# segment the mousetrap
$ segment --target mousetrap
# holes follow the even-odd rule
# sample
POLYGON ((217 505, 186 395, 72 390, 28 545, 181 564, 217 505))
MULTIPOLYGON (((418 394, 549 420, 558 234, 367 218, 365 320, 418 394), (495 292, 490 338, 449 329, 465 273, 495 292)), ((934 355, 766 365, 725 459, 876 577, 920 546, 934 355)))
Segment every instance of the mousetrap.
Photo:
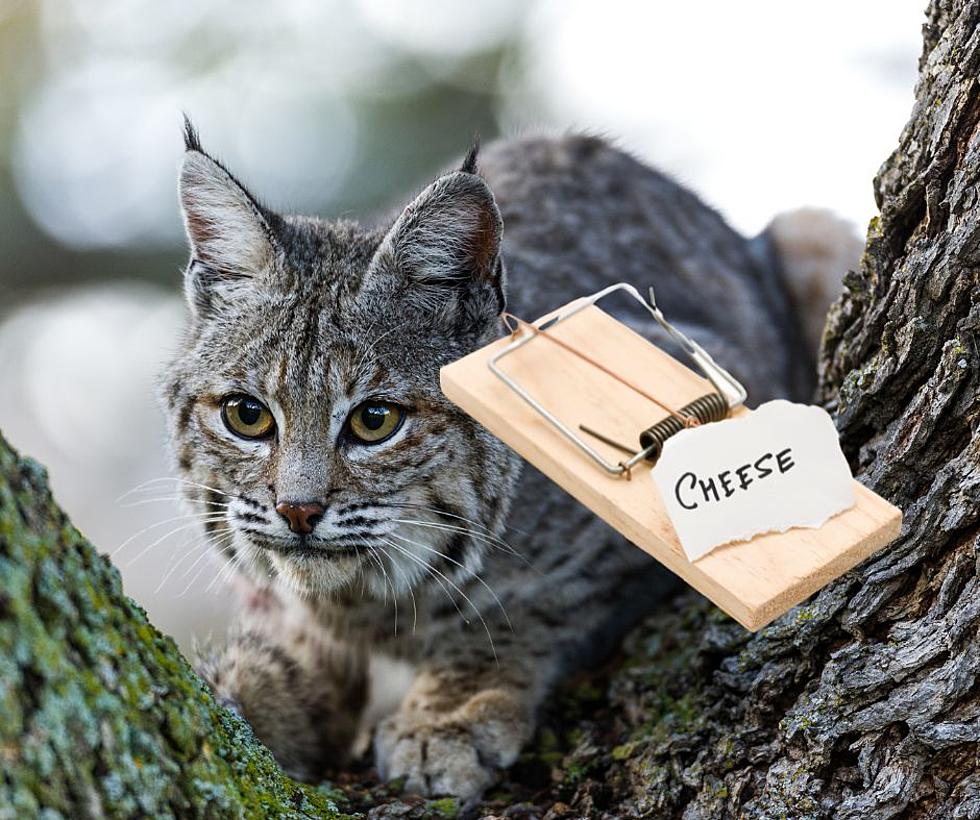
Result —
POLYGON ((560 308, 532 325, 505 314, 513 333, 441 369, 441 386, 446 396, 637 546, 649 553, 748 629, 756 631, 894 539, 901 526, 901 511, 854 480, 855 504, 814 529, 794 528, 723 545, 693 562, 686 557, 660 495, 649 474, 666 439, 688 426, 718 422, 748 415, 745 389, 698 345, 666 321, 650 293, 649 303, 630 285, 620 283, 560 308), (689 368, 599 308, 595 303, 613 292, 623 292, 637 300, 677 344, 700 373, 689 368))

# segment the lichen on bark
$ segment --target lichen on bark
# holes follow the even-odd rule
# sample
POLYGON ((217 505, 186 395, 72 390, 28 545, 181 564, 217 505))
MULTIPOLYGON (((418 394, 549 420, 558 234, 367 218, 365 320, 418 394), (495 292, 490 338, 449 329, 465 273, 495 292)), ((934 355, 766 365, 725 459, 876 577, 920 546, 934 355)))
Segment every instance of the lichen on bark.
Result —
POLYGON ((0 758, 4 763, 0 788, 0 817, 82 818, 87 817, 341 817, 325 794, 287 778, 243 721, 216 703, 172 642, 149 623, 143 611, 123 594, 118 571, 83 538, 52 500, 43 469, 33 461, 19 458, 0 436, 0 758))

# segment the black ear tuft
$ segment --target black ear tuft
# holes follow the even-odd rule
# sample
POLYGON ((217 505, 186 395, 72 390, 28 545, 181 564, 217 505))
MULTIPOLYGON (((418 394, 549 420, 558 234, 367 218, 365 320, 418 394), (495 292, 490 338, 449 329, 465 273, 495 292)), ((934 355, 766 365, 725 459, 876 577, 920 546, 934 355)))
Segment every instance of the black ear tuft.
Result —
POLYGON ((183 113, 183 132, 185 147, 185 151, 196 151, 204 154, 197 130, 186 113, 183 113))
POLYGON ((260 205, 244 186, 219 162, 203 151, 196 129, 185 115, 184 124, 185 151, 180 172, 179 193, 186 232, 191 245, 192 258, 185 274, 185 289, 192 311, 205 316, 242 299, 251 281, 264 275, 278 250, 276 238, 281 218, 260 205))
POLYGON ((480 140, 478 135, 475 135, 473 144, 466 155, 460 170, 465 173, 474 174, 478 174, 477 159, 480 146, 480 140))

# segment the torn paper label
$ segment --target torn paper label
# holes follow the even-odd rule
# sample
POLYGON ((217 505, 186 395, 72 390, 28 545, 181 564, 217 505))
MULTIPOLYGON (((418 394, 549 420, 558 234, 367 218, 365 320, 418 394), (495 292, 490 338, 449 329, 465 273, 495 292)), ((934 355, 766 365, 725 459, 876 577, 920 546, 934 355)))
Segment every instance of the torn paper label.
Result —
POLYGON ((754 535, 774 531, 783 532, 793 527, 817 528, 832 516, 855 505, 853 478, 839 445, 837 432, 828 413, 819 407, 776 400, 762 405, 750 415, 684 430, 667 440, 652 475, 688 559, 695 560, 723 544, 750 539, 754 535))

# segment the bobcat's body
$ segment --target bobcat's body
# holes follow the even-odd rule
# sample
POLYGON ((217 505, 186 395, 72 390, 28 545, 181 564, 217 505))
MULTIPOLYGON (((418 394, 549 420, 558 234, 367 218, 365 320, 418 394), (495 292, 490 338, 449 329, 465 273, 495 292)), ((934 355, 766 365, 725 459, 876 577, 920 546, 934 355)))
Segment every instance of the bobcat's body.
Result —
MULTIPOLYGON (((181 191, 193 252, 187 284, 195 319, 166 381, 174 444, 193 504, 215 504, 223 513, 211 524, 217 544, 244 567, 248 585, 241 628, 202 665, 215 690, 241 711, 288 769, 310 779, 343 760, 379 706, 382 717, 374 732, 375 761, 384 777, 405 776, 409 789, 471 797, 491 783, 496 769, 510 765, 533 730, 535 711, 557 680, 612 651, 626 628, 662 601, 674 582, 649 558, 507 450, 438 393, 438 367, 497 337, 504 290, 508 309, 527 319, 616 281, 655 286, 660 306, 747 385, 753 403, 777 396, 804 398, 810 386, 810 359, 772 237, 746 241, 688 191, 598 139, 577 137, 497 143, 481 157, 482 182, 472 163, 432 184, 393 225, 377 231, 270 214, 206 154, 190 131, 181 191), (412 409, 391 442, 365 448, 350 443, 345 414, 366 396, 396 401, 412 409), (248 392, 269 406, 277 425, 274 439, 240 442, 220 430, 215 409, 228 391, 248 392), (326 509, 313 534, 290 537, 273 509, 284 499, 315 498, 326 509), (366 703, 387 682, 390 704, 366 703)), ((634 314, 623 316, 650 338, 659 334, 634 314)))

